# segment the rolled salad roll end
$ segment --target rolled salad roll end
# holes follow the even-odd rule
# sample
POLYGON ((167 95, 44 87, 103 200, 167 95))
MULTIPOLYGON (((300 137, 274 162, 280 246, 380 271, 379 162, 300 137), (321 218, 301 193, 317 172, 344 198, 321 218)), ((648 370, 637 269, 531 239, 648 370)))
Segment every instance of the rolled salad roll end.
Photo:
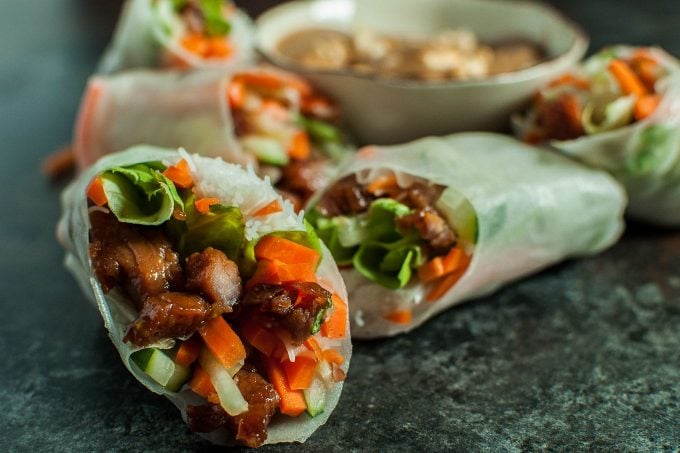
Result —
POLYGON ((81 175, 62 195, 64 210, 57 233, 67 252, 66 265, 98 307, 110 336, 128 370, 147 388, 170 399, 180 410, 190 429, 217 443, 256 447, 266 443, 303 441, 325 422, 338 400, 351 355, 346 289, 330 254, 292 206, 252 172, 216 159, 144 146, 107 156, 81 175))
POLYGON ((398 146, 365 148, 343 169, 335 183, 310 202, 307 217, 334 255, 348 288, 353 336, 360 338, 392 335, 413 329, 435 314, 453 305, 491 292, 503 284, 569 257, 595 253, 614 243, 623 230, 622 213, 626 198, 617 183, 606 174, 584 168, 564 158, 546 153, 506 137, 492 134, 471 133, 439 138, 429 138, 398 146))
POLYGON ((112 42, 100 62, 97 72, 106 74, 134 68, 173 68, 178 69, 201 68, 229 68, 251 61, 253 57, 253 34, 251 20, 229 0, 128 0, 124 5, 112 42))
POLYGON ((78 165, 84 169, 103 155, 140 143, 172 147, 186 147, 200 154, 221 157, 230 162, 254 164, 260 176, 268 177, 278 190, 299 210, 311 195, 325 186, 333 175, 336 165, 349 154, 350 145, 339 127, 340 113, 336 104, 304 80, 292 74, 269 67, 262 66, 229 72, 191 73, 137 71, 111 76, 98 76, 91 79, 82 102, 75 131, 74 148, 78 165))
POLYGON ((680 226, 680 113, 680 62, 659 48, 618 46, 607 48, 592 56, 578 67, 554 80, 537 92, 528 111, 523 115, 516 115, 513 120, 517 136, 529 143, 548 143, 556 149, 592 167, 607 171, 616 177, 626 189, 630 200, 627 211, 630 216, 641 220, 668 226, 680 226))

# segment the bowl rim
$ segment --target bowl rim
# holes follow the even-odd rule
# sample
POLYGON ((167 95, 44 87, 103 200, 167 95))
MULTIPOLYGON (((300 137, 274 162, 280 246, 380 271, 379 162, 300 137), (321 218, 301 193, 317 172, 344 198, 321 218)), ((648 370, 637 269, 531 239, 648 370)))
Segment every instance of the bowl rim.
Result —
MULTIPOLYGON (((334 76, 361 80, 396 88, 429 90, 436 89, 446 89, 462 87, 480 87, 492 85, 504 85, 517 83, 537 78, 546 73, 551 73, 550 68, 554 66, 561 66, 566 62, 572 60, 575 65, 586 53, 589 45, 589 36, 580 25, 554 6, 546 3, 524 0, 509 2, 502 0, 474 0, 475 3, 500 4, 506 5, 510 4, 514 7, 537 10, 541 10, 561 22, 572 31, 574 38, 572 44, 565 52, 526 68, 510 72, 497 74, 477 79, 430 81, 424 81, 384 77, 358 73, 347 69, 337 70, 315 69, 307 67, 290 59, 266 51, 261 44, 261 34, 262 24, 267 22, 269 18, 283 11, 303 6, 308 9, 313 3, 322 2, 331 2, 335 0, 294 0, 277 5, 266 10, 255 19, 255 31, 256 51, 264 60, 281 68, 310 76, 334 76)), ((470 0, 461 0, 472 3, 470 0)))

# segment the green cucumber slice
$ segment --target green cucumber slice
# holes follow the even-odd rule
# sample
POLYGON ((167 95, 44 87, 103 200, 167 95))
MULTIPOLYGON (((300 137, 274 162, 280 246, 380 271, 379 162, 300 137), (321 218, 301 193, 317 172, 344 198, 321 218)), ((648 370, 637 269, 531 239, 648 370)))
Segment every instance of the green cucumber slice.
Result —
POLYGON ((277 166, 284 166, 289 162, 289 158, 285 149, 281 143, 278 140, 271 138, 252 135, 244 136, 240 141, 246 152, 255 155, 259 162, 265 164, 277 166))
POLYGON ((306 411, 312 418, 324 411, 326 399, 327 390, 321 379, 315 376, 309 388, 303 390, 303 393, 307 407, 306 411))
POLYGON ((462 243, 463 247, 467 250, 471 249, 478 239, 478 220, 474 208, 467 198, 449 186, 437 202, 437 207, 440 211, 448 214, 450 225, 462 243))
POLYGON ((177 392, 188 379, 190 374, 189 368, 178 365, 166 354, 162 350, 155 348, 147 348, 135 352, 131 355, 131 359, 148 375, 155 381, 171 392, 177 392))

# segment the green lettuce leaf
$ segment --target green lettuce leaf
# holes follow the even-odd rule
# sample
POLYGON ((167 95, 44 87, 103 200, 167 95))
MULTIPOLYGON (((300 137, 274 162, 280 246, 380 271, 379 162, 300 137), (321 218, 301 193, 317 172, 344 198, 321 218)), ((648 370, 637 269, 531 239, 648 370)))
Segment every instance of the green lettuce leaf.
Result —
POLYGON ((368 240, 390 243, 399 240, 404 236, 397 229, 395 225, 395 218, 407 215, 412 212, 409 207, 392 199, 386 198, 381 198, 372 202, 368 212, 365 225, 365 233, 364 237, 368 240))
POLYGON ((121 222, 145 225, 160 225, 170 218, 176 206, 183 210, 184 204, 173 183, 161 173, 166 167, 159 162, 149 162, 123 167, 115 167, 101 174, 102 185, 108 201, 109 208, 121 222))
POLYGON ((656 124, 645 128, 640 134, 632 157, 627 160, 626 165, 627 170, 634 174, 648 174, 659 170, 664 167, 667 161, 673 159, 674 151, 680 147, 680 133, 676 128, 660 124, 656 124))
POLYGON ((224 0, 199 0, 199 4, 203 14, 205 22, 205 31, 210 36, 225 36, 231 31, 231 26, 224 16, 223 11, 224 0))
POLYGON ((357 271, 370 280, 391 289, 399 289, 407 285, 411 278, 413 269, 422 264, 423 255, 417 239, 411 238, 405 238, 392 244, 376 242, 370 242, 360 246, 353 259, 353 265, 357 271))

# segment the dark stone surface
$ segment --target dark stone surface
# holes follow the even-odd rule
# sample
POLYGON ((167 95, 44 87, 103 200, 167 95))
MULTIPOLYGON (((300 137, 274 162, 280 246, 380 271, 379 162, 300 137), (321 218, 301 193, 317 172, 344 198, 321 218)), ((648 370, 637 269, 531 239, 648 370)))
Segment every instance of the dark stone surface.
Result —
MULTIPOLYGON (((680 446, 680 233, 631 224, 622 242, 598 257, 562 264, 487 298, 444 313, 407 337, 357 344, 342 400, 330 419, 306 444, 274 447, 264 450, 313 451, 571 450, 677 450, 680 446)), ((109 36, 119 4, 110 0, 4 0, 0 23, 0 136, 2 140, 0 220, 0 451, 173 451, 214 449, 187 430, 171 403, 146 391, 124 370, 98 316, 61 265, 62 252, 54 239, 54 226, 59 214, 58 187, 49 184, 39 172, 39 160, 52 149, 69 141, 81 90, 109 36)), ((659 44, 680 55, 680 3, 669 1, 554 1, 591 34, 593 49, 609 43, 659 44)), ((260 12, 270 1, 241 2, 260 12)))

